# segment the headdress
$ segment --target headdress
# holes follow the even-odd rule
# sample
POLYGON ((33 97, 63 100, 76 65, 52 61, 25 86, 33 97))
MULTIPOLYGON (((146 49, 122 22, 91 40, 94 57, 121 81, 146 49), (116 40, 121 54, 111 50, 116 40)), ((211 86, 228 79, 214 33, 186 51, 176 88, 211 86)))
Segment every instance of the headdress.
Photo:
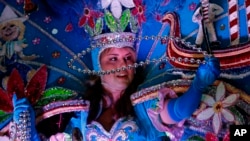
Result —
MULTIPOLYGON (((159 59, 147 60, 144 62, 135 63, 135 64, 116 69, 103 71, 100 66, 99 58, 102 51, 108 48, 115 47, 117 48, 128 47, 135 49, 137 48, 137 41, 146 40, 162 40, 162 43, 167 42, 167 40, 174 40, 184 44, 186 43, 179 39, 181 38, 176 38, 164 36, 140 36, 139 31, 141 31, 142 24, 146 21, 145 13, 145 7, 142 2, 142 0, 101 0, 101 8, 103 12, 93 10, 87 7, 84 8, 84 13, 82 17, 80 17, 78 24, 81 27, 90 35, 90 47, 74 56, 68 63, 68 67, 79 72, 83 73, 99 75, 103 75, 118 72, 122 70, 128 69, 135 68, 146 65, 152 62, 160 62, 169 60, 174 61, 178 60, 178 58, 167 58, 169 57, 159 59), (93 70, 77 68, 73 64, 75 60, 83 57, 87 53, 91 53, 92 57, 93 70)), ((192 59, 186 59, 186 61, 191 61, 196 63, 196 60, 192 59)), ((189 44, 195 51, 196 47, 189 44)), ((203 61, 198 60, 197 63, 198 64, 203 61)), ((183 58, 181 61, 185 59, 183 58)))

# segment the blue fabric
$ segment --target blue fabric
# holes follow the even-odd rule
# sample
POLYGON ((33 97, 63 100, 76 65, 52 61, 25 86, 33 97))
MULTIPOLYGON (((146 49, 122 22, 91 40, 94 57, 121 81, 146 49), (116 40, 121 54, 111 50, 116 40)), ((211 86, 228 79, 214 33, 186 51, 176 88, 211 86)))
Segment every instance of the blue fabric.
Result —
POLYGON ((25 98, 17 99, 16 93, 15 95, 14 93, 13 98, 14 111, 13 118, 14 122, 18 124, 19 122, 19 116, 21 112, 28 110, 30 114, 30 118, 31 126, 30 125, 31 131, 31 136, 30 140, 33 141, 40 141, 40 138, 36 130, 35 126, 34 122, 35 124, 35 114, 33 109, 32 108, 32 107, 27 99, 28 98, 25 98))
POLYGON ((129 141, 127 140, 134 141, 161 141, 164 136, 166 137, 166 134, 157 130, 156 129, 151 122, 147 114, 147 109, 152 108, 152 104, 153 106, 157 100, 157 97, 156 99, 150 100, 147 101, 136 105, 134 107, 137 115, 134 117, 129 117, 131 116, 121 118, 117 120, 110 131, 108 133, 99 123, 95 122, 91 122, 93 123, 87 125, 86 123, 88 114, 88 111, 77 112, 74 118, 71 119, 69 123, 65 132, 71 135, 73 128, 77 127, 78 128, 82 131, 82 133, 86 141, 87 136, 91 133, 93 136, 91 137, 91 141, 96 141, 101 139, 98 137, 103 137, 103 138, 112 136, 113 137, 118 137, 114 140, 121 141, 129 141), (123 138, 125 134, 120 134, 119 130, 126 134, 126 138, 123 138))
POLYGON ((213 57, 206 57, 205 59, 206 63, 199 66, 198 70, 194 79, 190 87, 187 92, 186 92, 181 96, 179 98, 173 99, 170 100, 167 106, 168 112, 171 118, 177 122, 182 120, 191 116, 198 106, 200 102, 202 94, 202 92, 218 78, 220 73, 220 65, 218 59, 213 57))

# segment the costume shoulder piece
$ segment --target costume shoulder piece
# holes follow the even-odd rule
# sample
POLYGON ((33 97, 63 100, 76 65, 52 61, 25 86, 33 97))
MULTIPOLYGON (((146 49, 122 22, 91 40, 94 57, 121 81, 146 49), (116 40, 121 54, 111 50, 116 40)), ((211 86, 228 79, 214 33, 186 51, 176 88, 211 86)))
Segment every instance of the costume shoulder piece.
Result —
MULTIPOLYGON (((137 112, 138 118, 141 115, 145 116, 145 112, 151 122, 157 130, 161 131, 165 131, 172 140, 208 140, 212 138, 219 140, 228 140, 229 136, 229 125, 246 125, 249 123, 250 107, 250 99, 249 94, 239 89, 224 81, 217 81, 211 86, 203 93, 202 98, 200 105, 191 117, 180 123, 175 125, 163 126, 160 124, 159 117, 159 113, 162 108, 161 100, 168 98, 168 99, 175 98, 182 95, 183 93, 187 91, 192 81, 185 79, 177 80, 166 82, 147 88, 141 90, 131 95, 131 100, 137 112)), ((144 118, 144 122, 146 122, 145 117, 144 118)))

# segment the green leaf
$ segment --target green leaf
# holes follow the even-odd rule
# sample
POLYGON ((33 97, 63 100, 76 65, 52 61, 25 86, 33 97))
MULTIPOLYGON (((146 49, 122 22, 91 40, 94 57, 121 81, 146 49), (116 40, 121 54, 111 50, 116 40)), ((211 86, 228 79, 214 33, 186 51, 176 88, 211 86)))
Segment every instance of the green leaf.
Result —
POLYGON ((102 33, 103 26, 103 22, 102 18, 98 18, 96 22, 95 29, 95 33, 93 34, 98 35, 102 33))
POLYGON ((235 117, 235 118, 239 123, 241 125, 245 124, 245 120, 242 114, 233 106, 234 107, 229 107, 229 109, 233 114, 235 117))
POLYGON ((55 101, 57 101, 66 100, 74 97, 78 94, 75 91, 68 89, 60 87, 52 87, 54 88, 50 88, 46 90, 45 90, 41 98, 37 103, 36 106, 43 106, 55 101))
POLYGON ((137 32, 139 28, 138 23, 138 22, 135 17, 131 17, 130 20, 130 27, 132 32, 135 33, 137 32))
POLYGON ((117 23, 115 18, 107 9, 105 12, 104 18, 106 23, 108 27, 111 31, 112 32, 116 32, 117 30, 117 23))
POLYGON ((126 28, 129 22, 131 15, 130 11, 131 10, 127 9, 124 11, 123 12, 120 19, 120 27, 121 31, 124 31, 126 28))
POLYGON ((4 111, 0 110, 0 123, 2 123, 11 117, 13 115, 10 113, 5 113, 4 111))
POLYGON ((90 36, 94 36, 94 31, 93 30, 89 25, 85 25, 84 28, 86 33, 87 32, 90 36))

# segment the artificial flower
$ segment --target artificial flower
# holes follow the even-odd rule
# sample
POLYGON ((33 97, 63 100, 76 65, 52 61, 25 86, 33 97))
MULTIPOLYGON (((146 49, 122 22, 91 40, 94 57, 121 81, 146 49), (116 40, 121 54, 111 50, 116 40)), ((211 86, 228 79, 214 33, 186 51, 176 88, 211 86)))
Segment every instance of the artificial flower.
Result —
POLYGON ((110 5, 111 12, 115 18, 119 19, 121 16, 122 10, 122 6, 126 7, 127 8, 131 8, 135 7, 135 5, 133 1, 134 0, 101 0, 101 4, 103 9, 105 9, 109 7, 110 5))
MULTIPOLYGON (((205 141, 219 141, 220 140, 217 136, 216 134, 209 132, 208 131, 205 135, 205 141)), ((228 130, 227 133, 224 135, 223 140, 224 141, 230 141, 230 134, 228 130)))
POLYGON ((205 141, 219 141, 218 137, 213 133, 209 132, 208 131, 205 135, 205 141))
POLYGON ((29 101, 31 104, 35 104, 41 96, 45 88, 47 80, 47 68, 44 64, 42 67, 37 70, 37 71, 29 81, 26 87, 20 75, 16 69, 14 69, 9 77, 6 90, 4 90, 0 88, 0 110, 2 110, 5 112, 9 113, 13 111, 13 104, 12 102, 13 94, 16 94, 18 99, 26 97, 29 101))
POLYGON ((136 15, 138 19, 138 24, 141 26, 143 22, 147 21, 146 20, 146 18, 144 14, 145 10, 145 6, 142 4, 142 0, 135 0, 135 7, 132 11, 132 13, 135 17, 136 15))
POLYGON ((212 96, 208 95, 203 95, 203 99, 202 100, 208 107, 198 114, 196 118, 199 120, 207 120, 211 118, 212 116, 212 122, 214 133, 218 134, 222 125, 222 116, 226 121, 233 122, 235 119, 234 115, 226 108, 232 106, 238 99, 239 98, 239 94, 231 94, 227 97, 225 99, 226 92, 225 85, 221 82, 220 82, 216 89, 215 100, 212 96))
POLYGON ((79 27, 82 27, 87 24, 93 29, 95 26, 95 24, 94 19, 97 18, 101 17, 103 14, 103 13, 93 10, 90 9, 86 7, 85 6, 83 16, 81 16, 78 23, 79 27))

